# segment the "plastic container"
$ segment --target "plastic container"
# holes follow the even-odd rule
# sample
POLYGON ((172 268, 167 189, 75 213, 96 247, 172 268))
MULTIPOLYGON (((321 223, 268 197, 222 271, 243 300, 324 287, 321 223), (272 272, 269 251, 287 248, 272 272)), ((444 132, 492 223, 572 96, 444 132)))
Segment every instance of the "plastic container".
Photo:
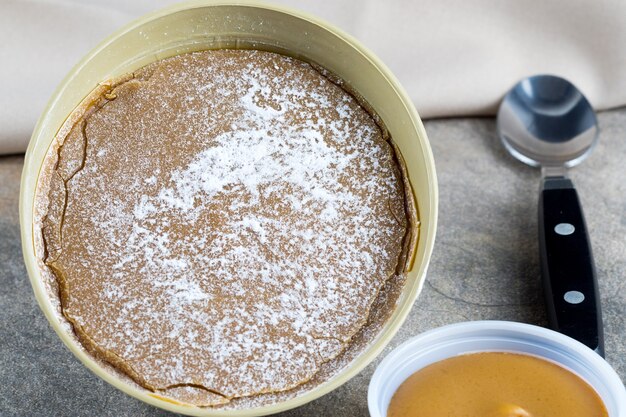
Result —
POLYGON ((369 413, 373 417, 385 417, 392 397, 401 384, 411 375, 423 367, 441 360, 463 354, 491 351, 509 352, 533 355, 556 363, 580 376, 595 389, 605 404, 610 417, 626 417, 626 390, 618 375, 608 363, 588 347, 565 335, 540 327, 521 323, 501 321, 476 321, 449 325, 426 332, 407 341, 395 349, 381 362, 370 381, 368 396, 369 413))
POLYGON ((433 159, 424 128, 410 99, 394 76, 378 58, 349 35, 310 15, 279 6, 272 6, 250 0, 227 2, 200 0, 174 5, 145 16, 114 33, 94 49, 74 67, 52 96, 33 133, 26 155, 21 187, 20 204, 21 237, 25 262, 35 295, 42 310, 63 342, 93 372, 121 390, 145 402, 182 414, 202 416, 248 416, 272 414, 302 405, 333 390, 358 373, 377 356, 391 339, 405 319, 422 287, 434 242, 437 217, 437 186, 433 159), (107 370, 86 353, 60 320, 43 282, 33 237, 41 232, 34 227, 34 206, 37 183, 43 160, 58 130, 75 107, 101 82, 128 73, 157 60, 186 52, 217 48, 254 48, 281 52, 322 66, 340 77, 366 100, 383 121, 405 160, 420 219, 418 242, 412 269, 408 274, 406 284, 392 315, 373 340, 349 365, 327 381, 302 395, 279 403, 242 410, 222 410, 177 404, 155 397, 148 391, 126 382, 107 370))

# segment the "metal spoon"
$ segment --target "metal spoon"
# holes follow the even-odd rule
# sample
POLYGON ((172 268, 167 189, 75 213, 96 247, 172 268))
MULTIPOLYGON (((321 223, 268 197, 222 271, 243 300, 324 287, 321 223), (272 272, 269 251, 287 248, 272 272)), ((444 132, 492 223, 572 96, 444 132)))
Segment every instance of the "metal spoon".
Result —
POLYGON ((498 135, 507 150, 517 159, 531 166, 540 166, 542 174, 539 203, 539 235, 542 278, 550 325, 553 329, 572 337, 604 356, 601 309, 593 258, 582 209, 572 181, 566 177, 567 168, 578 164, 588 156, 597 142, 598 132, 596 117, 592 107, 579 90, 567 80, 552 75, 537 75, 521 81, 508 92, 500 106, 497 118, 498 135))

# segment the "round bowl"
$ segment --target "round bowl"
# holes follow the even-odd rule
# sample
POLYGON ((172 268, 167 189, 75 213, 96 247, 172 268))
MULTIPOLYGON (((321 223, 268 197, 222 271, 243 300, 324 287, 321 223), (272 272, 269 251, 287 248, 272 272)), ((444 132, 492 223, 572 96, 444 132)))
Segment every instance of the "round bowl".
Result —
POLYGON ((403 322, 421 289, 434 243, 437 215, 437 188, 433 158, 423 126, 409 98, 393 75, 375 56, 352 37, 312 16, 286 8, 248 1, 226 2, 200 0, 175 5, 145 16, 114 33, 77 64, 53 94, 34 131, 27 151, 22 179, 20 201, 20 223, 24 258, 33 289, 40 307, 63 342, 86 366, 103 379, 130 395, 148 403, 178 413, 201 416, 246 416, 271 414, 292 408, 316 399, 341 385, 360 371, 381 352, 403 322), (353 90, 365 100, 382 120, 405 160, 420 219, 419 236, 412 269, 408 273, 406 283, 392 314, 363 350, 344 368, 331 378, 303 394, 281 402, 242 410, 201 408, 168 401, 120 378, 88 354, 71 334, 71 329, 59 317, 43 279, 36 244, 40 231, 35 225, 37 211, 35 204, 39 174, 54 137, 72 111, 99 83, 133 71, 156 60, 191 51, 218 48, 255 48, 281 52, 321 66, 343 79, 353 90))
POLYGON ((385 417, 392 397, 401 384, 414 373, 430 364, 458 355, 481 352, 508 352, 532 355, 556 363, 576 374, 594 388, 604 403, 610 417, 626 417, 626 390, 619 377, 610 365, 601 357, 582 343, 560 333, 537 326, 521 323, 501 321, 476 321, 455 324, 433 329, 411 339, 396 348, 380 363, 370 382, 368 393, 369 412, 372 417, 385 417))

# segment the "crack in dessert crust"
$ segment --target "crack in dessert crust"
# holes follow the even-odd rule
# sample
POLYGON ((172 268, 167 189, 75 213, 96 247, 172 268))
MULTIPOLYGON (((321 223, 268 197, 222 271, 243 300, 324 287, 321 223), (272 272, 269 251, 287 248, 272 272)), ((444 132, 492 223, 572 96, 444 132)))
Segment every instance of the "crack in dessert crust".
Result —
POLYGON ((158 391, 164 391, 175 388, 187 387, 200 389, 211 393, 229 399, 229 397, 217 391, 208 388, 204 386, 199 384, 189 383, 178 383, 180 384, 176 384, 170 385, 162 389, 158 389, 158 391))
POLYGON ((62 163, 61 156, 61 152, 64 147, 59 147, 58 152, 58 160, 57 169, 54 170, 59 176, 63 182, 65 194, 64 203, 61 216, 59 228, 59 241, 62 245, 63 237, 63 226, 65 218, 65 213, 67 209, 67 201, 68 189, 67 185, 70 180, 79 172, 85 167, 86 160, 87 144, 87 139, 85 130, 86 128, 86 119, 83 119, 80 125, 83 146, 83 154, 81 160, 80 166, 74 171, 66 178, 61 175, 58 170, 58 166, 62 163))
MULTIPOLYGON (((170 389, 187 387, 201 389, 227 400, 241 396, 269 393, 292 389, 311 380, 318 371, 311 372, 305 377, 297 380, 279 389, 273 388, 259 389, 253 392, 245 392, 240 395, 230 395, 199 383, 179 383, 162 386, 147 381, 130 363, 146 359, 170 355, 168 351, 158 354, 141 356, 130 361, 114 351, 101 347, 96 340, 92 338, 77 319, 71 313, 69 288, 67 279, 61 267, 57 265, 63 246, 63 230, 69 198, 68 183, 86 168, 89 141, 87 130, 89 118, 112 100, 125 96, 116 91, 121 87, 122 91, 128 82, 130 91, 136 91, 151 80, 159 66, 152 64, 146 71, 135 74, 130 78, 126 77, 123 82, 112 85, 110 89, 97 97, 74 127, 79 126, 82 140, 82 160, 78 167, 65 177, 58 171, 65 169, 63 153, 65 142, 61 143, 57 151, 57 160, 54 172, 63 183, 63 204, 60 219, 49 219, 47 213, 43 220, 43 235, 45 263, 50 267, 58 281, 62 313, 71 324, 78 338, 88 351, 105 360, 129 376, 140 385, 150 390, 165 393, 170 389), (54 233, 55 220, 58 222, 58 250, 50 250, 48 243, 55 242, 54 233)), ((402 202, 402 210, 405 214, 404 219, 398 216, 398 207, 394 208, 392 199, 387 199, 385 203, 394 222, 404 230, 400 242, 401 249, 396 258, 396 262, 383 273, 387 278, 382 279, 381 283, 371 290, 372 296, 364 307, 364 312, 351 326, 351 330, 345 334, 344 338, 329 337, 329 335, 310 333, 314 341, 335 341, 340 346, 325 356, 320 355, 317 363, 317 367, 335 358, 345 350, 353 338, 368 321, 371 309, 385 284, 396 273, 403 273, 410 269, 411 256, 406 256, 413 250, 417 234, 416 210, 406 172, 401 156, 383 126, 378 126, 379 132, 383 138, 382 146, 391 148, 389 152, 397 167, 393 175, 397 180, 400 193, 405 197, 402 202)), ((262 234, 253 236, 256 241, 262 240, 262 234)), ((215 404, 222 404, 224 401, 216 400, 215 404)), ((71 136, 71 131, 64 140, 71 136)), ((56 196, 51 196, 51 202, 56 196)), ((301 305, 300 300, 294 300, 301 305)))

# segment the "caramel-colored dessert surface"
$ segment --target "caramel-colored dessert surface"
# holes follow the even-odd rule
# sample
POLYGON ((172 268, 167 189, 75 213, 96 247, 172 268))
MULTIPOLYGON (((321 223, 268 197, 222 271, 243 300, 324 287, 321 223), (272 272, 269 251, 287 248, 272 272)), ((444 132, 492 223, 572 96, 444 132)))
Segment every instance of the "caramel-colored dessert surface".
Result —
POLYGON ((236 398, 290 390, 312 379, 323 365, 343 352, 369 319, 371 306, 386 282, 404 269, 414 236, 415 216, 397 156, 371 115, 350 95, 304 62, 266 51, 218 50, 182 55, 157 62, 116 83, 83 108, 68 133, 57 138, 58 150, 47 188, 48 206, 43 222, 44 260, 58 283, 61 311, 86 349, 148 389, 183 402, 202 406, 224 404, 236 398))

